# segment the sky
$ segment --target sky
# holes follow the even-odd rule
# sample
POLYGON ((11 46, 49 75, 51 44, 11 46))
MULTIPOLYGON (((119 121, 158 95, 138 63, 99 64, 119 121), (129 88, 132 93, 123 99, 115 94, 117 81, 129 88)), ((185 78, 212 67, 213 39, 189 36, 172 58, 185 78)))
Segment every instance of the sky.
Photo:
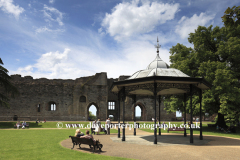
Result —
POLYGON ((179 1, 141 0, 53 0, 0 0, 0 57, 3 61, 4 67, 8 69, 10 75, 15 74, 20 74, 24 76, 30 75, 34 78, 65 79, 74 79, 85 76, 90 76, 102 72, 107 72, 108 78, 117 78, 121 75, 131 75, 139 70, 145 69, 148 65, 156 56, 156 48, 154 47, 158 36, 161 47, 159 55, 166 63, 170 64, 169 59, 169 52, 170 48, 178 43, 191 47, 193 45, 188 42, 188 34, 194 31, 199 25, 204 26, 224 26, 221 19, 227 7, 240 6, 240 0, 233 0, 229 1, 223 0, 183 0, 179 1))
MULTIPOLYGON (((8 69, 10 75, 17 74, 24 76, 30 75, 34 78, 65 79, 74 79, 85 76, 91 76, 101 72, 107 72, 108 78, 117 78, 121 75, 131 75, 139 70, 145 69, 151 61, 155 60, 156 54, 156 50, 155 46, 158 37, 161 46, 159 55, 166 63, 170 64, 169 59, 169 52, 170 48, 178 43, 183 44, 189 47, 194 47, 188 41, 188 35, 200 26, 224 26, 221 19, 227 7, 240 6, 240 0, 233 0, 229 1, 223 0, 183 0, 179 1, 159 0, 70 0, 0 0, 0 57, 4 63, 4 67, 8 69)), ((140 116, 140 110, 136 109, 137 116, 140 116)), ((91 111, 95 113, 94 107, 91 107, 91 111)))

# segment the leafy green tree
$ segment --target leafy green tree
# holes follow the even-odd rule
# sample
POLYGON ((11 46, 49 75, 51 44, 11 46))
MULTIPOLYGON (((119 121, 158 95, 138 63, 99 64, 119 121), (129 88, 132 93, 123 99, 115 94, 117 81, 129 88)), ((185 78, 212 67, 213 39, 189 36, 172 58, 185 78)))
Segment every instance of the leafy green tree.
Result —
POLYGON ((0 89, 1 87, 0 94, 0 106, 9 107, 9 102, 10 98, 14 98, 17 95, 19 95, 19 91, 17 89, 11 82, 11 78, 8 74, 8 70, 2 66, 3 64, 2 60, 1 59, 0 57, 0 89))
POLYGON ((96 118, 96 117, 90 110, 89 112, 89 116, 91 120, 95 120, 96 118))
POLYGON ((237 7, 235 6, 231 8, 229 6, 227 9, 224 13, 225 13, 223 17, 222 18, 223 21, 225 26, 228 27, 232 27, 232 26, 236 27, 240 25, 240 6, 237 7))
MULTIPOLYGON (((225 27, 220 28, 217 26, 213 28, 212 25, 208 27, 200 26, 195 30, 195 33, 190 33, 188 41, 194 45, 194 48, 189 47, 189 48, 181 44, 178 44, 170 49, 170 61, 172 62, 171 67, 176 68, 182 71, 192 77, 203 77, 214 86, 211 89, 203 92, 203 112, 212 114, 213 113, 218 113, 218 119, 216 124, 222 127, 226 127, 224 116, 232 119, 236 122, 239 118, 240 108, 239 109, 240 101, 240 40, 239 36, 240 30, 240 26, 238 21, 234 20, 234 13, 232 16, 232 12, 236 12, 236 8, 238 8, 238 14, 240 7, 233 7, 230 12, 229 8, 226 10, 225 15, 230 13, 229 18, 233 18, 234 24, 228 20, 223 19, 226 23, 225 27)), ((165 104, 167 112, 179 110, 183 111, 183 96, 181 95, 167 97, 165 104)), ((193 102, 194 114, 198 114, 200 105, 198 95, 193 95, 193 102)), ((187 112, 190 112, 189 99, 187 102, 187 112)))

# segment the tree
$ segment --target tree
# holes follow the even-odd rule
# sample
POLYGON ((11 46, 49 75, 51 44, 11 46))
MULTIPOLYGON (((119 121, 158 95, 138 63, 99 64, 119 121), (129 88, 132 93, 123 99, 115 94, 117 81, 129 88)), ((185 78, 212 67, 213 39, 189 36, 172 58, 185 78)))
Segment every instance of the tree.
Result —
POLYGON ((89 112, 89 116, 91 120, 92 120, 96 119, 96 117, 90 110, 89 112))
POLYGON ((223 21, 225 26, 228 27, 232 27, 232 26, 236 27, 240 25, 240 6, 237 7, 235 6, 231 8, 229 6, 227 9, 224 13, 225 13, 223 17, 222 16, 222 21, 223 21))
MULTIPOLYGON (((190 33, 188 41, 194 45, 194 48, 189 47, 189 48, 181 44, 178 44, 170 49, 171 54, 170 59, 172 68, 176 68, 182 71, 192 77, 203 77, 214 86, 211 89, 203 92, 203 112, 208 113, 218 113, 218 120, 216 124, 222 127, 226 127, 224 115, 230 117, 236 121, 240 112, 240 108, 238 107, 240 104, 240 55, 240 37, 239 39, 240 27, 239 22, 233 23, 228 19, 225 26, 221 28, 217 26, 213 28, 212 25, 208 27, 200 26, 195 30, 195 33, 190 33)), ((183 110, 183 96, 169 96, 165 102, 166 110, 170 111, 179 110, 183 110)), ((199 104, 198 95, 193 95, 193 102, 194 114, 199 114, 199 104)), ((187 112, 189 113, 190 104, 188 99, 187 106, 187 112)), ((234 13, 237 8, 239 13, 239 7, 235 7, 232 7, 234 13)), ((228 7, 225 13, 226 14, 231 12, 228 7)))
POLYGON ((2 60, 1 59, 0 57, 0 86, 1 90, 0 95, 0 106, 9 107, 9 102, 10 98, 14 98, 15 96, 19 95, 19 91, 17 89, 11 82, 11 78, 8 74, 8 70, 2 66, 3 64, 2 60))

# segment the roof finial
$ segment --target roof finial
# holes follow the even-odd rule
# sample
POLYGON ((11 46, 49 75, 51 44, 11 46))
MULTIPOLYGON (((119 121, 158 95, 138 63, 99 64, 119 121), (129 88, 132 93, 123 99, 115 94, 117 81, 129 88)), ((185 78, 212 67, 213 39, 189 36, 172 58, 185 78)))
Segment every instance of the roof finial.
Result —
POLYGON ((161 46, 160 44, 159 46, 159 41, 157 36, 157 45, 154 46, 157 48, 157 54, 159 54, 159 49, 161 46))

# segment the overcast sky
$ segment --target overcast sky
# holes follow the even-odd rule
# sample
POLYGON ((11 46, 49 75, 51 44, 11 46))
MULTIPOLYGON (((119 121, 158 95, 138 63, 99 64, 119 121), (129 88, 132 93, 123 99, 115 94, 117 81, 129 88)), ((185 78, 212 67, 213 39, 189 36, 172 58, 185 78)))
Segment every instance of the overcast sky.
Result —
POLYGON ((150 62, 156 57, 156 49, 154 46, 158 35, 161 47, 160 56, 163 60, 169 64, 169 49, 178 43, 191 46, 187 40, 189 32, 194 32, 198 25, 207 26, 211 25, 216 26, 222 26, 223 24, 221 19, 227 7, 240 6, 240 0, 198 0, 194 1, 190 0, 173 1, 147 0, 50 0, 0 0, 0 57, 11 74, 20 74, 23 76, 30 75, 36 78, 46 77, 52 79, 58 78, 67 79, 73 79, 84 76, 90 76, 100 72, 107 72, 109 78, 116 78, 120 75, 131 75, 138 70, 145 69, 150 62))

